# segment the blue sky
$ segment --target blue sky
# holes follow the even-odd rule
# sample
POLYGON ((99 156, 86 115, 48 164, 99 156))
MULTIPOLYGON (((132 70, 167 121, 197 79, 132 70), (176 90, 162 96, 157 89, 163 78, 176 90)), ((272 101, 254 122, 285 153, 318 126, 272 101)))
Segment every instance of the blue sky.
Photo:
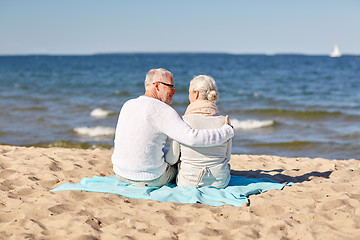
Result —
POLYGON ((262 53, 266 54, 283 53, 326 54, 331 53, 334 43, 338 44, 342 53, 360 54, 360 0, 304 0, 300 1, 282 0, 254 0, 250 1, 236 0, 135 0, 131 1, 113 0, 63 0, 59 1, 43 0, 0 0, 0 55, 19 54, 83 54, 106 53, 159 52, 219 52, 241 54, 262 53))

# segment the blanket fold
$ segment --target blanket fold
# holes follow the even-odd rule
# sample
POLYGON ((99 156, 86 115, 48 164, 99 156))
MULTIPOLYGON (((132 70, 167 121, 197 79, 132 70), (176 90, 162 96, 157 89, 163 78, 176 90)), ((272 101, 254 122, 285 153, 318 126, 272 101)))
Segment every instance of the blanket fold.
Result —
POLYGON ((250 195, 262 193, 272 189, 276 189, 280 190, 287 186, 293 185, 293 183, 289 183, 283 184, 270 179, 262 178, 261 179, 249 178, 238 176, 232 176, 228 187, 221 189, 210 187, 189 187, 181 187, 174 184, 170 184, 160 187, 135 187, 128 184, 119 182, 115 176, 116 175, 104 177, 95 176, 92 178, 83 178, 78 184, 66 183, 57 187, 50 191, 79 190, 92 192, 115 193, 130 198, 154 200, 161 202, 197 203, 201 203, 213 206, 232 205, 237 207, 249 202, 247 197, 250 195))

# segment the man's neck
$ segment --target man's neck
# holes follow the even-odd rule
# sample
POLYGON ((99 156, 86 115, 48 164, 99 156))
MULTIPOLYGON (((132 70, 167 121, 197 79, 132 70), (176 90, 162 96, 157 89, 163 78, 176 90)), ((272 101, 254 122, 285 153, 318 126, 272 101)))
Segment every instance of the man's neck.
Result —
POLYGON ((148 90, 147 90, 144 95, 145 96, 153 98, 158 99, 157 94, 155 92, 148 90))

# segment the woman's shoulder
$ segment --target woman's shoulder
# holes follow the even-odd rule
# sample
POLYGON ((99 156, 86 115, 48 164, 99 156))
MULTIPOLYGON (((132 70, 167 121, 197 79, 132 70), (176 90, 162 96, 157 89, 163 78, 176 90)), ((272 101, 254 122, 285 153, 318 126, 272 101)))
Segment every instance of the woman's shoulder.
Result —
POLYGON ((211 129, 223 127, 225 119, 225 116, 221 115, 213 116, 209 116, 201 114, 189 114, 183 116, 183 120, 191 127, 195 129, 211 129))
POLYGON ((214 121, 217 120, 224 120, 225 118, 225 116, 223 115, 219 115, 211 116, 203 114, 186 114, 188 115, 183 115, 183 119, 209 119, 214 121))

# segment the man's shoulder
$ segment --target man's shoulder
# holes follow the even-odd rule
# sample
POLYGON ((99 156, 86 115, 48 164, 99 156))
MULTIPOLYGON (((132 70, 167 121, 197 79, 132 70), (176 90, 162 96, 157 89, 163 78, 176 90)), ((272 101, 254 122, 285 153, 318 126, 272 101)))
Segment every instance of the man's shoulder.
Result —
POLYGON ((151 104, 155 101, 152 101, 152 98, 147 97, 143 96, 139 96, 139 97, 127 100, 124 104, 125 105, 142 104, 151 104))
POLYGON ((136 98, 134 98, 129 100, 124 103, 124 106, 128 107, 145 108, 147 109, 152 108, 157 110, 167 108, 171 109, 173 108, 169 105, 160 101, 160 100, 150 97, 144 96, 140 96, 136 98))

